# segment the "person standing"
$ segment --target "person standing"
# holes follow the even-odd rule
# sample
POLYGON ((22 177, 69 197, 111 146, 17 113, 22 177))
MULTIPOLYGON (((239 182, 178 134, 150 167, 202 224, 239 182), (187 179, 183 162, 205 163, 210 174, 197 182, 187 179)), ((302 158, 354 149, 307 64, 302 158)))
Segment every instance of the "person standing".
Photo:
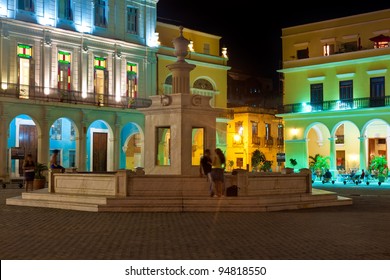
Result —
POLYGON ((33 160, 32 155, 33 154, 29 153, 24 160, 23 165, 24 176, 25 184, 25 189, 27 193, 29 189, 29 188, 30 186, 32 191, 33 189, 33 183, 35 175, 35 163, 33 160))
POLYGON ((213 180, 211 174, 212 168, 212 164, 211 153, 210 149, 206 149, 204 152, 204 154, 201 158, 200 163, 200 174, 201 178, 204 174, 207 178, 208 183, 209 181, 209 188, 210 196, 213 197, 215 192, 214 191, 214 185, 213 180))
POLYGON ((216 192, 216 196, 219 197, 223 197, 224 195, 224 171, 226 160, 224 155, 221 149, 217 148, 215 150, 215 155, 213 159, 212 166, 212 176, 216 192))
POLYGON ((62 174, 65 170, 65 168, 58 163, 58 158, 59 150, 55 149, 57 150, 54 150, 50 161, 50 168, 53 169, 61 169, 62 174))

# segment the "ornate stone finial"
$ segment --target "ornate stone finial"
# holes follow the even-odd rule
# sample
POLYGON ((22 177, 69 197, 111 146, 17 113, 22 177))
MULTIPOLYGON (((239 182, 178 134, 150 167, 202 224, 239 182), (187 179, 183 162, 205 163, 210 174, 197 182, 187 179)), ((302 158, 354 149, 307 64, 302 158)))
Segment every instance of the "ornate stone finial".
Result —
POLYGON ((172 41, 174 46, 174 55, 177 56, 177 61, 184 61, 188 53, 188 46, 190 42, 190 41, 183 37, 183 26, 180 26, 179 28, 180 32, 180 36, 176 38, 172 41))

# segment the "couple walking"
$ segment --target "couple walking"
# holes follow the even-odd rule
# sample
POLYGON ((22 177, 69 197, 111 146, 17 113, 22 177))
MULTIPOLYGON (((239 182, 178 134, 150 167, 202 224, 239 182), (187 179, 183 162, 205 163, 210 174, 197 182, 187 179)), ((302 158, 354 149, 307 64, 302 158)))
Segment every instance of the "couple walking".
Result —
POLYGON ((226 159, 221 149, 215 149, 215 154, 212 158, 210 149, 206 149, 202 158, 200 162, 200 175, 206 175, 210 185, 210 196, 215 197, 220 197, 224 196, 224 171, 226 159))

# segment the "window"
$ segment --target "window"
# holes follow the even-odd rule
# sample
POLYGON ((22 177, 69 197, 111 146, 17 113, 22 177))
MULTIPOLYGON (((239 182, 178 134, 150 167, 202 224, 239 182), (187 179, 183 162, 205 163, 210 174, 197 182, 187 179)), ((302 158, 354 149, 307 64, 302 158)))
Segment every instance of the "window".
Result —
POLYGON ((137 96, 137 84, 138 78, 137 80, 138 69, 137 64, 129 62, 127 62, 127 91, 126 93, 128 98, 136 98, 137 96))
POLYGON ((339 108, 342 109, 348 109, 353 107, 353 82, 352 80, 348 80, 346 81, 340 81, 339 84, 339 97, 340 101, 339 108))
POLYGON ((31 66, 30 66, 32 55, 32 47, 28 45, 20 44, 18 44, 17 48, 18 64, 19 94, 19 98, 27 99, 29 98, 30 88, 30 84, 31 66))
POLYGON ((298 59, 302 59, 309 58, 309 48, 307 48, 305 49, 297 50, 297 57, 298 59))
POLYGON ((95 95, 96 101, 99 106, 103 106, 104 104, 104 95, 108 90, 107 91, 108 85, 108 71, 106 71, 106 62, 107 64, 106 58, 100 57, 95 57, 94 60, 94 67, 95 71, 94 84, 95 95))
POLYGON ((35 12, 34 1, 35 0, 18 0, 18 9, 31 12, 35 12))
POLYGON ((312 107, 312 110, 317 111, 322 110, 323 106, 323 85, 322 83, 320 84, 311 84, 310 93, 310 103, 312 107))
POLYGON ((370 79, 370 105, 371 107, 375 107, 384 106, 385 104, 385 78, 383 77, 376 77, 370 79))
POLYGON ((334 50, 335 48, 334 44, 325 44, 323 47, 323 54, 324 56, 328 56, 332 54, 334 54, 334 50))
POLYGON ((53 124, 51 127, 51 139, 56 140, 61 140, 62 138, 62 121, 61 119, 57 119, 53 124))
POLYGON ((156 165, 160 166, 169 165, 171 164, 170 160, 170 127, 158 127, 156 132, 157 142, 156 140, 157 146, 157 150, 156 157, 157 155, 156 161, 156 165))
POLYGON ((265 141, 264 145, 265 147, 269 147, 273 145, 273 139, 271 135, 271 124, 269 123, 265 123, 265 141))
POLYGON ((270 139, 271 135, 271 125, 269 123, 265 123, 265 137, 267 140, 270 139))
POLYGON ((353 41, 351 42, 347 42, 342 44, 341 47, 341 52, 348 52, 357 51, 358 49, 358 45, 357 41, 353 41))
MULTIPOLYGON (((70 52, 60 51, 58 53, 58 89, 61 90, 61 94, 63 95, 67 95, 68 94, 64 91, 69 91, 70 89, 71 72, 70 70, 71 56, 70 52)), ((61 98, 65 98, 65 96, 61 96, 61 98)))
POLYGON ((203 154, 204 148, 204 128, 192 128, 192 165, 197 166, 199 166, 200 162, 200 159, 203 154))
POLYGON ((252 122, 252 144, 259 145, 260 143, 260 137, 258 135, 258 122, 252 122))
POLYGON ((68 20, 73 20, 73 16, 72 5, 73 1, 69 0, 61 0, 59 1, 58 2, 58 14, 59 18, 65 19, 68 20))
POLYGON ((107 6, 106 1, 102 0, 95 0, 95 25, 101 27, 107 27, 106 11, 107 9, 106 4, 107 6))
POLYGON ((138 9, 133 7, 127 7, 127 33, 134 34, 138 34, 138 9))
POLYGON ((235 133, 233 137, 233 143, 236 144, 243 144, 243 122, 241 121, 237 121, 239 122, 235 122, 235 133))
POLYGON ((277 145, 279 146, 283 146, 284 144, 284 128, 283 124, 279 123, 278 125, 277 138, 277 145))

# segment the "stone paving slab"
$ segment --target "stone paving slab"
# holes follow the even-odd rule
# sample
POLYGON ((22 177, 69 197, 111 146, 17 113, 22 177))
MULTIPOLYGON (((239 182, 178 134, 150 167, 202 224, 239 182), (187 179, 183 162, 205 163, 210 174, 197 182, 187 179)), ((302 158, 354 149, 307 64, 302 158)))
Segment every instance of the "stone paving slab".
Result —
POLYGON ((12 186, 0 190, 0 237, 1 243, 0 256, 1 260, 69 260, 125 260, 129 259, 146 260, 171 260, 175 259, 188 260, 245 260, 249 259, 284 260, 390 260, 390 187, 363 187, 327 185, 317 187, 338 192, 340 195, 353 198, 353 205, 275 212, 253 213, 100 213, 6 205, 6 198, 20 195, 23 190, 12 186))

